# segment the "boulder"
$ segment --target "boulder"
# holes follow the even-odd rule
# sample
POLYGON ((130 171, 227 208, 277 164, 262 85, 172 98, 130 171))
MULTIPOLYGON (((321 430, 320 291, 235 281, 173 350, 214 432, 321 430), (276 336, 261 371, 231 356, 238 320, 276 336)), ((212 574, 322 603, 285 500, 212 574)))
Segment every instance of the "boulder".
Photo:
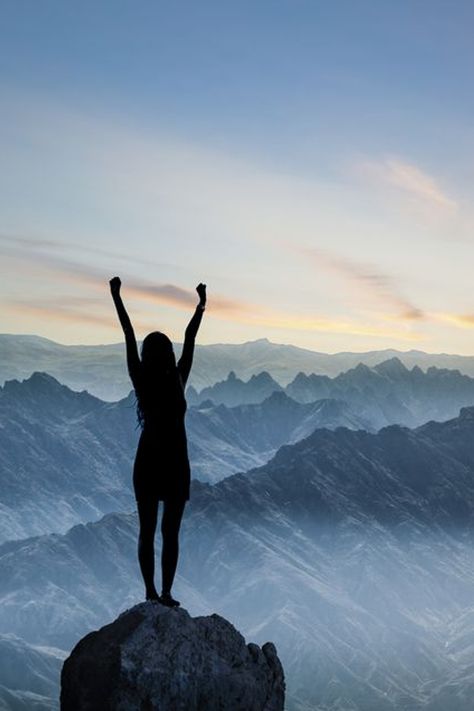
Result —
POLYGON ((216 614, 194 618, 183 608, 169 608, 154 602, 144 602, 124 612, 113 622, 86 636, 77 644, 64 664, 61 677, 61 711, 283 711, 285 682, 282 667, 273 644, 268 642, 261 647, 246 641, 230 622, 216 614))

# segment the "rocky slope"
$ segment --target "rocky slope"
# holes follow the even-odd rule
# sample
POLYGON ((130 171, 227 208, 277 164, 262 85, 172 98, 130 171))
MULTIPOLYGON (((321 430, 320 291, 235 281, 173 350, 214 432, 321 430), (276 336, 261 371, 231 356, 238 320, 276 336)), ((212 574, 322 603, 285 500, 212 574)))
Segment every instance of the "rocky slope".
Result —
MULTIPOLYGON (((116 403, 106 403, 84 392, 76 393, 44 373, 35 373, 24 382, 8 381, 0 391, 0 474, 2 486, 0 501, 0 542, 53 531, 64 532, 76 523, 94 520, 111 511, 128 511, 134 507, 131 477, 134 454, 138 437, 134 396, 116 403)), ((275 393, 262 404, 234 408, 204 406, 189 409, 187 420, 190 459, 194 477, 213 482, 231 474, 265 463, 281 444, 301 438, 319 426, 334 427, 345 425, 352 427, 370 426, 343 403, 330 401, 308 404, 297 403, 281 393, 275 393)))
POLYGON ((11 635, 0 635, 0 710, 5 711, 51 711, 58 708, 58 687, 61 669, 66 653, 58 649, 29 644, 18 637, 11 635))
POLYGON ((77 644, 64 664, 61 679, 61 708, 65 711, 94 711, 98 709, 114 711, 141 711, 145 708, 158 711, 221 711, 284 711, 284 674, 273 643, 265 643, 261 649, 255 644, 246 644, 241 634, 225 619, 217 615, 193 618, 183 609, 169 609, 157 603, 148 602, 137 605, 123 613, 113 622, 95 632, 90 633, 77 644))
POLYGON ((263 464, 271 458, 282 444, 293 443, 307 436, 317 428, 335 429, 343 426, 353 429, 375 430, 374 425, 370 418, 361 416, 344 402, 332 399, 324 399, 309 403, 298 403, 283 392, 274 392, 264 402, 228 407, 221 405, 215 406, 209 401, 188 409, 187 417, 188 447, 194 476, 202 481, 214 483, 239 471, 244 471, 263 464))
POLYGON ((76 393, 44 373, 35 373, 26 382, 8 381, 0 391, 0 473, 2 489, 0 500, 0 541, 51 531, 65 531, 79 521, 96 520, 105 513, 116 510, 129 510, 133 505, 133 494, 130 481, 131 461, 133 447, 138 435, 133 423, 133 403, 125 401, 117 404, 105 403, 85 392, 76 393))

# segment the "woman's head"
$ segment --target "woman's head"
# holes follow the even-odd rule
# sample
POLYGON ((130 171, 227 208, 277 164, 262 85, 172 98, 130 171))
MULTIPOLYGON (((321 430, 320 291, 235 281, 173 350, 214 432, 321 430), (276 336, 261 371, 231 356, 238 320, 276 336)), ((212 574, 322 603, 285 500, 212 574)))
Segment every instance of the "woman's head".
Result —
POLYGON ((158 371, 163 374, 176 368, 176 361, 172 343, 170 339, 164 334, 158 331, 147 334, 143 341, 141 351, 141 359, 143 366, 147 369, 158 371))

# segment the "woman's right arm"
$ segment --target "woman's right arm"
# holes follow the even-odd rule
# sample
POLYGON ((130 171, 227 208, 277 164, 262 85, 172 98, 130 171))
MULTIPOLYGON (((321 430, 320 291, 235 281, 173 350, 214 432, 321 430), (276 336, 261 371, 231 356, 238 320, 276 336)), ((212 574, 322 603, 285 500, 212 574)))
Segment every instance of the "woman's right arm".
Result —
POLYGON ((113 277, 109 282, 112 296, 117 312, 120 323, 124 333, 126 345, 127 361, 128 371, 134 387, 136 387, 140 370, 140 361, 138 353, 138 349, 134 332, 130 319, 123 303, 120 293, 121 281, 119 277, 113 277))

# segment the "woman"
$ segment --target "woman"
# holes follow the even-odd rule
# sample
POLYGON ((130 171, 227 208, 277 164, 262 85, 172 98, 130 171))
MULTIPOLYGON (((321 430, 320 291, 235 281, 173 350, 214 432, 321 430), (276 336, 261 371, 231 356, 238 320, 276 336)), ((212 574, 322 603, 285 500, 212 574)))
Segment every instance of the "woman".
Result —
POLYGON ((145 585, 146 600, 156 600, 168 606, 177 606, 181 604, 170 595, 178 558, 178 535, 185 504, 189 498, 190 474, 184 418, 186 409, 184 390, 192 364, 195 338, 201 321, 206 302, 206 285, 201 283, 196 288, 200 299, 195 312, 186 329, 182 354, 177 364, 170 339, 161 332, 151 332, 143 340, 140 359, 132 325, 120 296, 121 281, 117 276, 110 280, 111 292, 125 337, 128 369, 137 398, 137 414, 142 430, 135 458, 133 473, 133 482, 139 517, 138 559, 145 585), (154 543, 159 501, 163 501, 163 512, 161 525, 162 541, 162 593, 158 595, 154 582, 154 543))

